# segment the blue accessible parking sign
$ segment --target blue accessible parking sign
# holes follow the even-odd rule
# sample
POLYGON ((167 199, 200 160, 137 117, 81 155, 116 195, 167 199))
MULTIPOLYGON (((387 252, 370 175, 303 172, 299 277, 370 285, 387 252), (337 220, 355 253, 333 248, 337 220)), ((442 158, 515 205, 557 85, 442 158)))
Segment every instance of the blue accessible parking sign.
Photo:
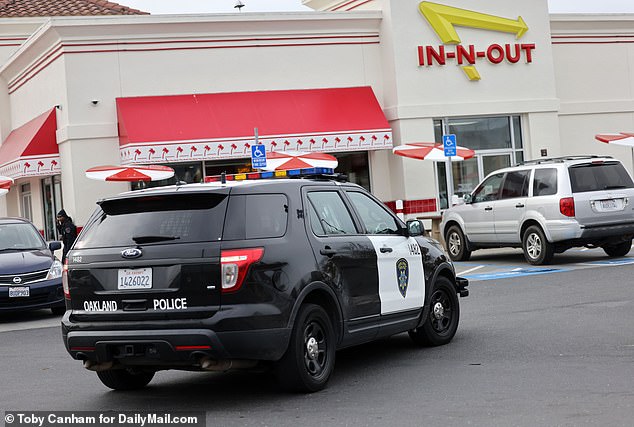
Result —
POLYGON ((266 168, 267 164, 266 157, 266 147, 261 144, 251 145, 251 160, 253 169, 259 169, 266 168))
POLYGON ((457 146, 456 139, 456 135, 454 134, 446 134, 448 135, 443 135, 443 142, 444 154, 446 157, 455 156, 457 155, 456 146, 457 146))

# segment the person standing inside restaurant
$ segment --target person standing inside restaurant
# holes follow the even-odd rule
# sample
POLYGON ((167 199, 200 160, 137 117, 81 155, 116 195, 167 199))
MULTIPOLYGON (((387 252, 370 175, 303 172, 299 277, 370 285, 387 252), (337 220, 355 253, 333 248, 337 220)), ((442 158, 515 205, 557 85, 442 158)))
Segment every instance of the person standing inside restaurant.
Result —
POLYGON ((57 214, 57 229, 62 239, 63 247, 62 264, 65 262, 67 254, 74 242, 77 236, 77 228, 70 217, 66 214, 65 210, 61 209, 57 214))

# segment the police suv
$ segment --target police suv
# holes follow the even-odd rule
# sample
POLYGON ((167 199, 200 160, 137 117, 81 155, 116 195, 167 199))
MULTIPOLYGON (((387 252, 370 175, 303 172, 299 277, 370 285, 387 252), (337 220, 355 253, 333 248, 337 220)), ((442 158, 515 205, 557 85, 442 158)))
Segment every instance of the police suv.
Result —
POLYGON ((468 296, 466 279, 456 277, 454 267, 437 241, 426 237, 420 221, 403 222, 363 188, 340 180, 328 170, 290 171, 301 178, 258 179, 274 173, 225 176, 218 182, 165 187, 126 193, 102 200, 69 254, 63 276, 67 310, 62 320, 63 341, 70 355, 95 372, 104 384, 113 389, 137 389, 149 384, 156 371, 170 369, 218 371, 253 367, 262 362, 272 365, 283 388, 309 392, 323 389, 333 370, 336 350, 407 331, 416 344, 437 346, 451 342, 459 323, 459 296, 468 296))

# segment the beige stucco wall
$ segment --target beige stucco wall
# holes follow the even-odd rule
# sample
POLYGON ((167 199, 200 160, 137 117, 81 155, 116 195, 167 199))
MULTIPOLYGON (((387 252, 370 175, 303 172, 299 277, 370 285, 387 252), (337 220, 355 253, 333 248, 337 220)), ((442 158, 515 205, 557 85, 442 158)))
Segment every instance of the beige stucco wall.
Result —
POLYGON ((602 154, 611 155, 622 160, 630 171, 634 172, 632 152, 630 148, 610 145, 599 142, 594 139, 595 134, 621 132, 634 132, 634 15, 554 15, 551 21, 557 93, 561 99, 560 122, 562 148, 566 154, 602 154))

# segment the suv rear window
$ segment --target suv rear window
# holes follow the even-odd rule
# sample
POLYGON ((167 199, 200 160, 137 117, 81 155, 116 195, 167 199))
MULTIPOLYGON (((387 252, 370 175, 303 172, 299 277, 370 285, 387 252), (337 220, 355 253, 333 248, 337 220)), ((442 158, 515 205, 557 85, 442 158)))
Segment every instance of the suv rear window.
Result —
POLYGON ((89 223, 76 244, 76 248, 92 248, 122 246, 141 244, 184 243, 208 241, 215 241, 221 238, 226 208, 226 195, 218 194, 178 194, 107 200, 101 204, 101 208, 89 223))
POLYGON ((540 196, 553 195, 557 193, 557 169, 553 168, 548 168, 544 169, 536 169, 534 174, 533 191, 533 196, 540 196))
POLYGON ((632 179, 620 162, 604 162, 602 163, 597 163, 576 165, 569 168, 569 172, 571 181, 572 192, 576 193, 634 187, 632 179))

